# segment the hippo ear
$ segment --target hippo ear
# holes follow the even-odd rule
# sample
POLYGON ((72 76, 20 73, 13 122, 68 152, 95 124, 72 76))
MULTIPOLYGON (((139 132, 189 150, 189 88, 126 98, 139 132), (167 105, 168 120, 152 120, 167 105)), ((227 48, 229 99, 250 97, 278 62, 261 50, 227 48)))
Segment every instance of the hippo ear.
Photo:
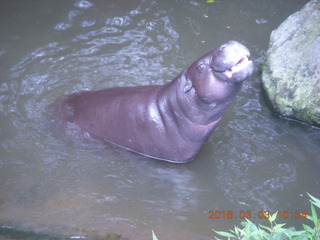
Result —
POLYGON ((187 78, 185 78, 184 88, 183 89, 184 93, 188 92, 192 89, 193 85, 191 80, 187 78))

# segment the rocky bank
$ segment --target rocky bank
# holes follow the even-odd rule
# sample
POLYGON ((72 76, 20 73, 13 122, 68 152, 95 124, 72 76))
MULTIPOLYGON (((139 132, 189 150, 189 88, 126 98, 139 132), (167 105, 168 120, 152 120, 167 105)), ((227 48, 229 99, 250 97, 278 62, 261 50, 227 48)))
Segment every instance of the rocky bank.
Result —
POLYGON ((271 34, 269 48, 262 64, 262 85, 272 105, 276 112, 285 117, 291 118, 311 124, 320 127, 320 0, 313 0, 308 3, 299 11, 290 16, 276 29, 271 34))

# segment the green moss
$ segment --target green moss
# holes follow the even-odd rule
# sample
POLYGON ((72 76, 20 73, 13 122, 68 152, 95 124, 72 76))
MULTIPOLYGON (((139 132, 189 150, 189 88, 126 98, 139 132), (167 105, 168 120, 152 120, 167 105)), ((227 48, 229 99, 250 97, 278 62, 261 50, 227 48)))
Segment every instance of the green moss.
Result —
MULTIPOLYGON (((0 240, 71 240, 72 238, 64 236, 60 236, 44 233, 36 233, 36 232, 20 230, 12 228, 6 227, 0 227, 0 240)), ((109 233, 102 237, 100 236, 92 236, 87 238, 83 238, 86 240, 128 240, 130 239, 124 238, 118 234, 113 233, 109 233)))
POLYGON ((35 233, 35 232, 19 230, 11 228, 5 227, 0 227, 0 239, 21 240, 64 240, 69 239, 64 237, 51 235, 43 233, 35 233))
POLYGON ((129 240, 126 238, 122 238, 122 236, 118 234, 115 234, 111 233, 113 234, 108 234, 103 237, 102 240, 129 240))

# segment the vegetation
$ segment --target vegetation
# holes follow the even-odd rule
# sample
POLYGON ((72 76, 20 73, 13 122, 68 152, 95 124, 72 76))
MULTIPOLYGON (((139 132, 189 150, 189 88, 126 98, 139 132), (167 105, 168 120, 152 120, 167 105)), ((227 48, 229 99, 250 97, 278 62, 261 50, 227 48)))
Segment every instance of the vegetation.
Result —
MULTIPOLYGON (((241 222, 242 228, 236 226, 233 230, 229 230, 229 232, 213 230, 215 233, 229 240, 292 240, 290 239, 299 240, 320 240, 320 220, 317 214, 316 208, 320 209, 320 200, 314 197, 309 194, 310 198, 311 206, 311 215, 305 215, 305 217, 312 222, 312 226, 302 224, 304 230, 298 231, 292 227, 288 228, 284 228, 285 224, 277 224, 275 221, 277 217, 277 213, 272 215, 267 218, 271 226, 258 225, 253 223, 247 219, 246 222, 241 222)), ((158 240, 153 231, 152 230, 153 240, 158 240)), ((219 239, 217 236, 215 239, 219 239)))
POLYGON ((320 210, 320 200, 314 197, 309 194, 310 198, 311 206, 311 215, 306 215, 306 218, 312 222, 312 226, 302 224, 304 230, 298 231, 294 227, 288 228, 284 228, 285 224, 277 224, 275 221, 277 217, 277 212, 268 218, 270 226, 258 225, 253 223, 247 219, 247 222, 241 222, 242 228, 235 227, 234 230, 229 230, 229 232, 220 231, 212 230, 217 234, 229 240, 234 240, 232 239, 241 240, 289 240, 293 239, 298 240, 320 240, 320 220, 317 214, 316 207, 320 210))
POLYGON ((153 230, 152 233, 152 240, 158 240, 153 230))

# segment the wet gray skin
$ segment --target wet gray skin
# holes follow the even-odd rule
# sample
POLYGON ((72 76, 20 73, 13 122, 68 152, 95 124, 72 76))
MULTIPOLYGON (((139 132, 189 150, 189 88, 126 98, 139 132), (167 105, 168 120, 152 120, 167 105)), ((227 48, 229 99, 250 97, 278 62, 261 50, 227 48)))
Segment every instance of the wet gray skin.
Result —
POLYGON ((235 41, 230 41, 200 58, 183 71, 172 81, 164 85, 114 88, 91 92, 76 93, 66 97, 63 101, 58 101, 57 110, 61 122, 73 122, 82 130, 94 137, 146 156, 175 163, 180 163, 192 161, 203 144, 208 141, 211 134, 217 126, 221 119, 223 114, 229 106, 241 87, 242 82, 253 73, 253 64, 248 58, 250 54, 246 47, 235 41))

